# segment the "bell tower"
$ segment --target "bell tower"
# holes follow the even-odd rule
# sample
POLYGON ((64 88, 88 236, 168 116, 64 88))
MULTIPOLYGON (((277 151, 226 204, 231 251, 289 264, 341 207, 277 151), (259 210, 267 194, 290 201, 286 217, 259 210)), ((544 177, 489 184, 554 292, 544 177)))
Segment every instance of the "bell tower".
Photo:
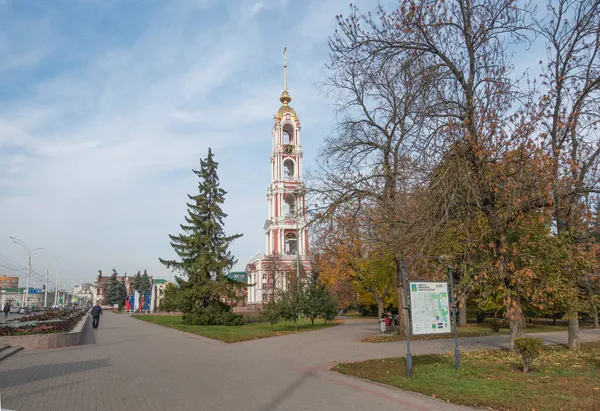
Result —
POLYGON ((284 89, 280 98, 282 105, 274 117, 274 123, 272 131, 273 141, 271 159, 271 181, 267 194, 269 210, 268 217, 264 227, 266 238, 266 255, 278 254, 282 256, 305 256, 308 252, 308 239, 305 228, 305 187, 302 177, 302 160, 303 156, 300 137, 300 121, 295 111, 289 104, 292 99, 287 90, 287 73, 286 50, 284 48, 284 89))
POLYGON ((267 191, 268 209, 268 217, 264 224, 265 242, 265 255, 258 254, 250 260, 246 268, 248 279, 247 301, 249 305, 262 304, 279 289, 285 289, 287 285, 286 277, 281 273, 299 272, 299 266, 305 271, 310 271, 308 231, 306 225, 305 185, 302 176, 302 165, 303 155, 301 143, 300 122, 297 114, 290 104, 292 99, 287 89, 287 51, 284 47, 283 60, 283 91, 280 97, 281 106, 274 116, 272 132, 272 150, 270 158, 271 181, 267 191))

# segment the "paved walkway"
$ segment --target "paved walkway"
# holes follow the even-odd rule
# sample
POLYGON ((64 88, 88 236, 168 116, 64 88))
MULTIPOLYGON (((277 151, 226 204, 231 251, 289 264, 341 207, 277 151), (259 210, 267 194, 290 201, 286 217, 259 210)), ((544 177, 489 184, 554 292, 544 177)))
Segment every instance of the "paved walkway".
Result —
MULTIPOLYGON (((24 351, 0 363, 0 389, 3 407, 16 411, 115 410, 254 410, 258 411, 339 410, 367 410, 371 411, 408 410, 463 410, 467 409, 422 396, 366 382, 329 371, 335 361, 353 361, 404 355, 404 345, 399 343, 373 344, 360 343, 361 339, 376 332, 378 324, 374 321, 349 320, 342 326, 316 331, 229 345, 132 319, 125 315, 106 313, 94 338, 91 329, 86 338, 86 344, 79 347, 39 351, 24 351)), ((505 336, 461 339, 462 349, 506 347, 508 340, 505 336)), ((412 348, 415 354, 452 350, 452 340, 415 341, 412 348)), ((536 334, 551 342, 565 342, 567 333, 536 334)), ((600 330, 582 331, 582 340, 600 340, 600 330)))

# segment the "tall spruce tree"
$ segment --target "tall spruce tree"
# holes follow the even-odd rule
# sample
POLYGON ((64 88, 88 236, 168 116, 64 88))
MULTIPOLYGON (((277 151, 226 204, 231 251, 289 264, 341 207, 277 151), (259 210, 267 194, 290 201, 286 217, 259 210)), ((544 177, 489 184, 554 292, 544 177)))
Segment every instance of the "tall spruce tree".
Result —
POLYGON ((110 304, 118 304, 120 310, 126 295, 125 288, 122 283, 122 282, 118 280, 118 274, 114 268, 113 273, 109 279, 107 287, 107 302, 110 304))
POLYGON ((138 271, 136 275, 135 275, 131 281, 131 289, 134 290, 140 291, 140 287, 142 279, 141 278, 141 274, 139 270, 138 271))
POLYGON ((146 270, 144 270, 143 274, 140 281, 138 290, 140 294, 144 294, 147 290, 150 290, 151 286, 151 282, 146 270))
MULTIPOLYGON (((120 300, 120 304, 122 305, 124 304, 127 297, 128 292, 127 291, 127 287, 125 281, 125 279, 121 280, 123 281, 119 281, 118 285, 120 300)), ((121 308, 121 307, 122 306, 118 307, 121 308)))
POLYGON ((171 245, 178 256, 180 260, 169 260, 159 259, 166 267, 182 275, 175 277, 178 287, 173 287, 166 297, 171 307, 175 307, 184 313, 183 322, 190 324, 215 325, 219 324, 234 325, 241 324, 241 318, 230 312, 230 307, 220 301, 220 297, 231 295, 233 284, 225 277, 236 261, 229 250, 230 243, 243 235, 226 235, 223 226, 226 215, 221 208, 226 192, 220 187, 217 172, 218 164, 214 161, 212 152, 209 148, 207 159, 200 160, 200 170, 192 170, 199 177, 198 194, 189 196, 188 213, 181 227, 182 233, 178 235, 170 235, 171 245))

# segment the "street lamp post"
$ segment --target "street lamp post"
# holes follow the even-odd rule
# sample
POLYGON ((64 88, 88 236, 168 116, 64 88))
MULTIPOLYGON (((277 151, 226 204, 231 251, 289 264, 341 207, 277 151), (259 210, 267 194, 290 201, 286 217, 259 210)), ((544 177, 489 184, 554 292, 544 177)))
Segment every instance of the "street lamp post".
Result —
POLYGON ((47 308, 48 287, 49 266, 50 265, 48 262, 46 269, 45 283, 44 292, 44 310, 48 309, 47 308))
POLYGON ((56 272, 56 279, 55 292, 55 296, 54 305, 56 306, 58 305, 59 289, 59 272, 57 267, 56 272))
MULTIPOLYGON (((48 307, 47 303, 48 291, 49 273, 50 262, 49 264, 48 262, 46 273, 45 295, 44 300, 44 308, 47 309, 48 307)), ((59 261, 58 257, 53 260, 55 261, 59 261)))
POLYGON ((31 261, 32 255, 35 251, 40 250, 44 250, 44 248, 40 248, 30 249, 25 242, 14 237, 10 237, 14 243, 24 247, 28 254, 28 269, 26 283, 26 288, 24 292, 24 296, 23 298, 25 307, 28 306, 29 285, 30 281, 31 271, 31 261))

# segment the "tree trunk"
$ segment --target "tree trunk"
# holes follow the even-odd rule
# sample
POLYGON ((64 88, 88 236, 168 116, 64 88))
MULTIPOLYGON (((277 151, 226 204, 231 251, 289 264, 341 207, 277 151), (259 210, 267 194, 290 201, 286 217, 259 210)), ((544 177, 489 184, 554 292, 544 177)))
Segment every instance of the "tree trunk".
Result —
POLYGON ((381 319, 382 315, 384 311, 384 299, 379 297, 376 297, 377 306, 378 314, 378 319, 381 319))
POLYGON ((510 331, 510 351, 513 352, 514 350, 514 341, 519 338, 523 338, 524 336, 525 325, 519 297, 511 297, 509 294, 507 308, 507 313, 510 331))
POLYGON ((578 311, 572 306, 568 306, 568 345, 569 349, 574 350, 579 350, 581 347, 580 335, 579 326, 578 311))
POLYGON ((467 300, 466 296, 464 296, 460 298, 459 303, 459 317, 458 326, 461 327, 466 327, 467 325, 467 300))
POLYGON ((395 277, 396 281, 397 295, 399 315, 399 319, 398 332, 401 340, 406 338, 406 325, 408 320, 404 308, 404 290, 402 278, 402 259, 399 257, 395 257, 396 269, 395 277))
POLYGON ((599 323, 598 308, 594 298, 595 298, 594 293, 592 287, 590 276, 588 275, 586 279, 586 286, 588 293, 588 297, 590 301, 590 314, 593 321, 593 325, 595 329, 599 328, 599 323))

